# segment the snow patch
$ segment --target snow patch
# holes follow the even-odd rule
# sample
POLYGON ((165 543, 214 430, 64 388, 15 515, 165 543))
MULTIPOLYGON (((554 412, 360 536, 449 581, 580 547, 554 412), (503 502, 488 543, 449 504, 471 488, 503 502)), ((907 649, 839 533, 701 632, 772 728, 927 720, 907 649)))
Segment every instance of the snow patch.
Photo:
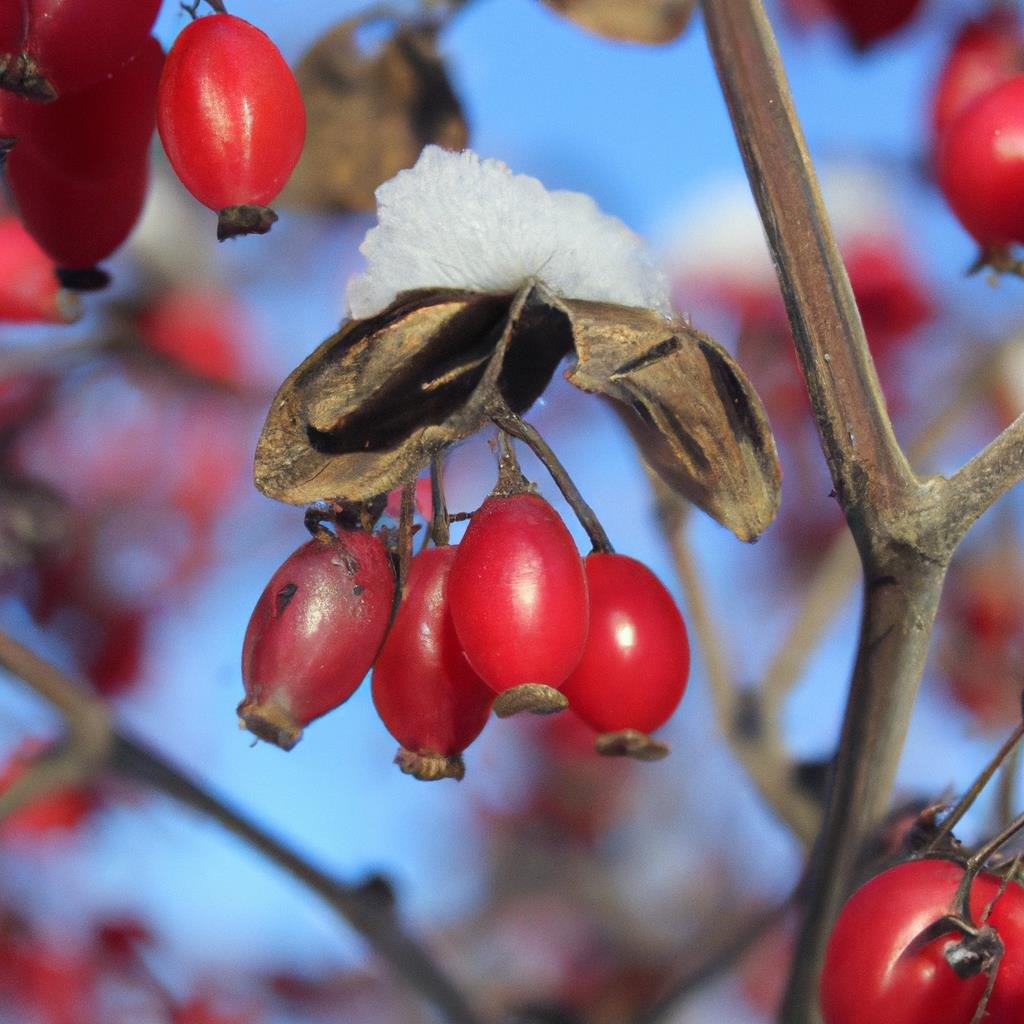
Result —
POLYGON ((512 172, 501 160, 481 158, 470 150, 458 153, 428 145, 413 168, 401 172, 377 188, 378 225, 368 232, 360 248, 367 265, 365 271, 349 280, 346 297, 352 317, 365 318, 382 311, 400 292, 421 287, 445 287, 483 291, 515 291, 532 277, 538 279, 559 296, 650 308, 672 315, 666 276, 654 265, 641 239, 617 218, 601 212, 590 196, 570 191, 548 191, 536 178, 512 172))

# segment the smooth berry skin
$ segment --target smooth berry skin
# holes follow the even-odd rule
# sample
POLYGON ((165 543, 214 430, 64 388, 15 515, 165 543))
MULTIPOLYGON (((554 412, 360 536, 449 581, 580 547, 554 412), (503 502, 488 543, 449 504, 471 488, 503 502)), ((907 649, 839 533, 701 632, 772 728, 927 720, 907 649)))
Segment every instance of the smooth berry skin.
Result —
POLYGON ((450 578, 457 551, 455 547, 426 548, 411 560, 406 593, 373 669, 372 688, 373 702, 385 727, 405 750, 418 754, 432 754, 450 757, 461 753, 476 739, 486 724, 495 695, 466 662, 452 619, 449 601, 450 578))
POLYGON ((144 39, 138 53, 114 73, 88 88, 61 96, 51 103, 41 103, 9 93, 0 93, 0 124, 4 134, 17 138, 17 146, 48 165, 52 172, 79 180, 117 177, 126 165, 136 165, 145 159, 155 128, 157 89, 164 63, 163 49, 154 37, 144 39))
POLYGON ((589 632, 580 662, 561 688, 573 712, 600 733, 634 729, 648 734, 670 718, 685 692, 690 666, 690 648, 684 621, 670 593, 647 567, 636 560, 620 554, 592 553, 584 561, 590 606, 589 632))
POLYGON ((161 4, 160 0, 27 0, 27 29, 24 49, 58 96, 82 89, 117 71, 139 51, 149 35, 161 4))
POLYGON ((0 217, 0 322, 37 322, 66 323, 75 320, 79 313, 78 303, 72 295, 60 288, 54 273, 54 264, 14 216, 0 217))
POLYGON ((273 575, 255 606, 242 645, 242 674, 246 696, 238 711, 249 730, 287 750, 295 744, 307 724, 345 702, 353 694, 369 670, 382 643, 391 618, 395 592, 395 577, 388 553, 378 538, 362 531, 344 531, 311 540, 295 551, 273 575))
POLYGON ((148 155, 129 164, 114 177, 95 180, 77 179, 56 171, 29 151, 15 146, 7 157, 5 166, 7 182, 19 217, 31 236, 60 268, 85 271, 112 254, 125 240, 136 224, 144 203, 149 181, 148 155))
POLYGON ((187 189, 204 205, 215 211, 238 205, 266 205, 281 191, 299 158, 305 138, 305 109, 295 78, 275 44, 260 29, 233 15, 217 14, 200 17, 182 30, 169 52, 159 91, 157 120, 159 133, 170 163, 187 189))
POLYGON ((939 184, 952 210, 965 229, 984 247, 995 247, 1024 241, 1024 74, 1007 81, 979 97, 953 120, 940 140, 936 167, 939 184))
MULTIPOLYGON (((925 859, 902 863, 876 876, 852 895, 839 915, 828 943, 820 987, 820 1002, 825 1024, 970 1024, 988 981, 984 974, 960 979, 944 959, 945 947, 963 937, 955 930, 916 949, 907 951, 919 934, 948 912, 955 892, 963 876, 963 868, 949 860, 925 859)), ((1011 882, 994 906, 986 922, 996 930, 1006 947, 985 1016, 985 1024, 1018 1024, 1024 1002, 1024 889, 1011 882)), ((997 895, 1000 879, 984 873, 973 882, 969 904, 976 922, 981 923, 984 907, 997 895)))
POLYGON ((477 673, 498 693, 521 684, 534 683, 559 689, 580 660, 587 636, 589 608, 586 581, 574 540, 554 508, 539 496, 522 493, 509 496, 489 497, 474 515, 458 548, 450 584, 452 616, 467 659, 477 673))
POLYGON ((968 22, 959 33, 940 73, 932 102, 931 117, 932 136, 936 145, 954 118, 981 95, 1024 70, 1024 38, 1018 18, 1011 10, 995 9, 979 20, 968 22))

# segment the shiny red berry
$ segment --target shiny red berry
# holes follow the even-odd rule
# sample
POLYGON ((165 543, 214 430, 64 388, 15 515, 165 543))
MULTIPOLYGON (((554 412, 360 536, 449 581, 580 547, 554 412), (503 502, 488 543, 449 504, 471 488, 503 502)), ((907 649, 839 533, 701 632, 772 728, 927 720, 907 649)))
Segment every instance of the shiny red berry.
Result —
POLYGON ((978 20, 969 22, 961 29, 941 70, 932 102, 931 116, 933 140, 936 144, 955 117, 982 94, 1024 70, 1024 39, 1017 14, 1009 9, 996 8, 978 20))
POLYGON ((254 734, 287 750, 294 746, 308 723, 343 703, 352 695, 370 668, 387 631, 393 608, 395 581, 389 554, 378 538, 362 531, 341 531, 335 536, 328 531, 296 550, 275 573, 256 604, 245 635, 242 654, 242 673, 246 696, 237 709, 242 722, 254 734))
POLYGON ((1024 242, 1024 75, 1019 75, 981 95, 955 118, 940 140, 936 169, 943 194, 960 222, 983 247, 1004 246, 1011 242, 1024 242))
MULTIPOLYGON (((829 940, 820 985, 821 1010, 826 1024, 971 1024, 989 979, 983 971, 961 978, 947 960, 947 950, 965 936, 954 927, 928 942, 918 942, 919 935, 947 914, 965 871, 958 863, 937 859, 923 859, 898 864, 870 880, 852 895, 839 915, 829 940)), ((993 927, 1005 947, 984 1018, 985 1024, 1017 1024, 1024 999, 1024 889, 1013 880, 1000 895, 1000 878, 983 872, 971 884, 969 903, 974 921, 993 927)))
POLYGON ((218 14, 201 17, 185 27, 170 50, 160 86, 157 117, 159 133, 170 163, 186 187, 200 202, 220 214, 218 237, 266 231, 277 217, 265 206, 280 192, 298 160, 305 137, 305 108, 294 76, 274 43, 260 29, 233 15, 218 14))
POLYGON ((538 495, 523 493, 489 497, 474 515, 459 546, 450 582, 452 614, 466 657, 475 670, 497 693, 526 683, 543 684, 558 689, 578 663, 588 632, 588 597, 582 562, 572 536, 553 507, 538 495))
POLYGON ((401 746, 398 763, 407 772, 425 779, 462 776, 461 754, 481 732, 487 720, 494 694, 466 662, 452 619, 449 603, 450 580, 457 549, 448 546, 424 550, 411 560, 407 591, 374 667, 372 681, 373 701, 382 721, 401 746))
POLYGON ((663 724, 674 711, 685 691, 690 666, 690 651, 685 623, 672 597, 653 573, 641 563, 624 555, 593 553, 584 562, 590 602, 589 633, 580 662, 561 688, 572 710, 598 732, 615 732, 629 728, 648 734, 663 724))

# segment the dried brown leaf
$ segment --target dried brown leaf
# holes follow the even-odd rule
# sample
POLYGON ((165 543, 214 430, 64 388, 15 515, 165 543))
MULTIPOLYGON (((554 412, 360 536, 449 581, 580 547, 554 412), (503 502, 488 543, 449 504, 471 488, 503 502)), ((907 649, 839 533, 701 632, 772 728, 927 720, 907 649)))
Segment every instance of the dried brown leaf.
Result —
POLYGON ((540 396, 561 361, 575 349, 576 361, 566 377, 581 389, 603 395, 616 405, 649 463, 669 485, 746 541, 756 539, 774 517, 779 501, 780 472, 774 443, 761 403, 738 366, 718 344, 689 326, 646 309, 556 298, 537 283, 514 295, 431 289, 405 293, 380 315, 346 324, 286 379, 273 403, 256 452, 256 484, 268 496, 299 505, 325 500, 364 501, 413 480, 436 453, 474 433, 507 409, 521 414, 540 396))
POLYGON ((603 37, 621 41, 652 44, 666 43, 678 37, 686 27, 695 4, 695 0, 541 0, 544 4, 582 27, 603 37))
POLYGON ((562 302, 571 319, 578 362, 566 377, 585 391, 600 393, 614 401, 649 464, 670 485, 744 541, 756 540, 775 516, 779 505, 781 476, 775 444, 761 401, 738 365, 716 341, 678 320, 669 320, 650 310, 575 300, 562 302))
POLYGON ((351 321, 322 345, 284 382, 274 401, 257 448, 255 474, 257 487, 270 497, 298 505, 332 499, 361 502, 414 479, 433 454, 483 428, 499 405, 520 413, 535 401, 570 348, 571 336, 566 315, 548 304, 540 292, 529 288, 517 296, 446 290, 422 290, 403 294, 385 311, 369 319, 351 321))
POLYGON ((307 109, 307 137, 303 154, 283 194, 282 203, 317 210, 372 211, 376 186, 414 164, 424 146, 430 143, 457 150, 467 147, 468 133, 461 107, 454 93, 436 45, 436 29, 430 26, 399 24, 374 53, 363 52, 355 34, 369 20, 361 17, 344 21, 319 39, 300 61, 296 73, 307 109))

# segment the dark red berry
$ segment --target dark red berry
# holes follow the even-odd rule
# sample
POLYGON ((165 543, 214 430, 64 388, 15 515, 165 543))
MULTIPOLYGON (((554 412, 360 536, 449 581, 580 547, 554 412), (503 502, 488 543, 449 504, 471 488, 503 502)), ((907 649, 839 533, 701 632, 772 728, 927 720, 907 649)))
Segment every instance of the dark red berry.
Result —
POLYGON ((129 164, 114 177, 95 180, 76 179, 54 170, 36 156, 16 145, 5 160, 7 181, 20 219, 31 235, 58 266, 72 270, 87 270, 108 256, 122 244, 136 223, 145 199, 148 183, 148 160, 145 156, 129 164))
POLYGON ((372 681, 373 700, 382 721, 402 747, 398 763, 406 771, 421 778, 462 777, 460 754, 483 730, 495 695, 466 662, 452 619, 448 598, 449 581, 457 550, 452 546, 423 550, 411 560, 407 592, 374 667, 372 681))
POLYGON ((26 0, 26 27, 22 52, 8 64, 0 78, 0 85, 43 101, 82 89, 117 71, 139 51, 150 32, 162 0, 26 0))
POLYGON ((854 46, 860 49, 866 49, 899 30, 913 18, 921 4, 921 0, 826 0, 826 5, 842 25, 854 46))
POLYGON ((538 495, 522 493, 504 497, 490 496, 474 515, 458 550, 450 582, 452 616, 467 659, 479 675, 498 693, 522 684, 543 684, 558 689, 579 661, 587 635, 588 619, 587 589, 582 563, 572 536, 553 507, 538 495))
POLYGON ((14 135, 19 149, 46 163, 52 172, 80 180, 108 178, 118 176, 127 164, 136 165, 145 158, 155 128, 156 94, 164 61, 163 51, 157 39, 147 37, 134 57, 111 75, 78 92, 63 94, 52 103, 43 104, 9 93, 0 94, 0 123, 3 135, 14 135))
POLYGON ((184 28, 170 50, 160 86, 157 117, 160 136, 171 165, 188 190, 204 205, 221 213, 219 236, 266 231, 276 217, 265 206, 280 192, 298 160, 305 137, 305 109, 295 78, 274 43, 260 29, 233 15, 217 14, 199 18, 184 28), (233 210, 264 210, 265 214, 252 213, 253 224, 232 231, 231 217, 244 219, 249 213, 227 214, 233 210))
POLYGON ((689 673, 690 653, 685 623, 672 597, 653 573, 640 562, 621 554, 593 553, 584 560, 590 604, 589 633, 580 662, 561 688, 573 711, 599 733, 631 729, 650 734, 670 717, 684 694, 689 673))
POLYGON ((366 675, 384 639, 393 610, 395 579, 389 555, 379 538, 361 531, 340 531, 336 537, 327 531, 296 550, 274 574, 256 605, 246 631, 242 654, 242 673, 246 696, 237 710, 244 725, 255 734, 288 750, 295 745, 307 724, 346 701, 366 675))

